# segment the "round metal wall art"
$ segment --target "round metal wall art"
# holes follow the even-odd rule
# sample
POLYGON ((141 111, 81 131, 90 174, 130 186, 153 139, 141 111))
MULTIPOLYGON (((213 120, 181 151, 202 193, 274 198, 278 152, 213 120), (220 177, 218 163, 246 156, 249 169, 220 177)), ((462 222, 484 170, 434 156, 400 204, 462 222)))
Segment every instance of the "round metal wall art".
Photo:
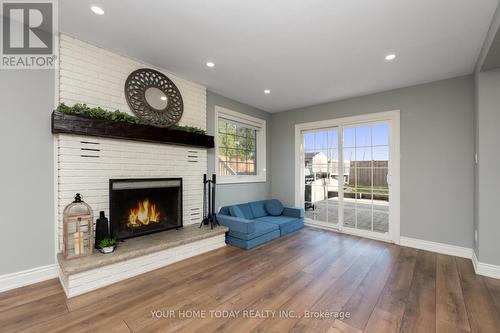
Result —
POLYGON ((129 75, 125 83, 125 94, 127 102, 130 108, 135 115, 150 124, 159 127, 167 127, 178 123, 182 117, 183 111, 183 100, 179 90, 173 82, 163 74, 153 69, 144 68, 136 70, 129 75))

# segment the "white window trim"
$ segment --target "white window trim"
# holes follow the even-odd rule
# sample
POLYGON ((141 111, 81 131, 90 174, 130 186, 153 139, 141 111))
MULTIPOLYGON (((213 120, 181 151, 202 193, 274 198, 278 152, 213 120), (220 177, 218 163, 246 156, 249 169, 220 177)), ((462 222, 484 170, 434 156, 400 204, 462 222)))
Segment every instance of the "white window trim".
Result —
MULTIPOLYGON (((301 163, 301 154, 303 148, 301 138, 301 131, 342 126, 351 126, 360 123, 383 121, 387 121, 391 122, 391 130, 389 134, 392 138, 393 142, 391 146, 391 171, 390 180, 392 184, 389 190, 390 203, 389 232, 386 238, 376 238, 378 239, 393 242, 396 244, 400 244, 400 142, 400 110, 371 113, 355 116, 305 123, 296 124, 295 127, 295 189, 295 205, 300 208, 304 203, 303 194, 304 192, 302 187, 304 183, 303 168, 300 167, 301 163)), ((343 228, 339 231, 346 233, 350 233, 364 237, 373 237, 374 233, 347 228, 343 228)), ((318 225, 315 221, 312 225, 318 225)))
POLYGON ((214 119, 214 133, 215 149, 214 166, 217 176, 217 183, 220 184, 246 183, 261 182, 267 182, 266 172, 266 120, 254 117, 228 109, 219 106, 215 106, 214 119), (218 122, 220 117, 254 127, 258 128, 256 137, 257 163, 257 175, 222 176, 218 175, 219 155, 218 122))

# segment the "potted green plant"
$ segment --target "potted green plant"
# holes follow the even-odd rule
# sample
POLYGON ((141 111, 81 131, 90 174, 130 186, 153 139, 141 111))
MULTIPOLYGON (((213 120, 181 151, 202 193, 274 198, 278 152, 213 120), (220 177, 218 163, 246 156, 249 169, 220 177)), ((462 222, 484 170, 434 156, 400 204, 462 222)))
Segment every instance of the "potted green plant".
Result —
POLYGON ((99 244, 100 251, 105 254, 114 252, 115 249, 117 244, 116 240, 111 238, 105 238, 101 240, 99 244))

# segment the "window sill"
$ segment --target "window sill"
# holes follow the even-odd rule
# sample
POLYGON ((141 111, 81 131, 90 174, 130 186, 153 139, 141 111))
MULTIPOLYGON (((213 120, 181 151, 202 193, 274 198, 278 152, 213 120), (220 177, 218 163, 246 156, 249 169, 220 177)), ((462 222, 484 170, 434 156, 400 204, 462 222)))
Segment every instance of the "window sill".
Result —
POLYGON ((259 177, 251 178, 245 177, 237 178, 239 177, 234 178, 230 178, 218 176, 217 183, 218 185, 233 184, 254 183, 263 183, 267 182, 266 177, 259 177))

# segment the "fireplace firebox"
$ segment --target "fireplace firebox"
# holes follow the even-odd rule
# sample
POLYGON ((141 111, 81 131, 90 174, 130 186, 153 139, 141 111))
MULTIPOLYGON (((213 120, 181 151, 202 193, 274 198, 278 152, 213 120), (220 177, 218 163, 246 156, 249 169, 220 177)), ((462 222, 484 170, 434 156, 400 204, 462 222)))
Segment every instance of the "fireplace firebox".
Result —
POLYGON ((110 219, 111 233, 115 239, 119 240, 167 230, 182 227, 182 178, 158 178, 154 179, 110 179, 110 219))

